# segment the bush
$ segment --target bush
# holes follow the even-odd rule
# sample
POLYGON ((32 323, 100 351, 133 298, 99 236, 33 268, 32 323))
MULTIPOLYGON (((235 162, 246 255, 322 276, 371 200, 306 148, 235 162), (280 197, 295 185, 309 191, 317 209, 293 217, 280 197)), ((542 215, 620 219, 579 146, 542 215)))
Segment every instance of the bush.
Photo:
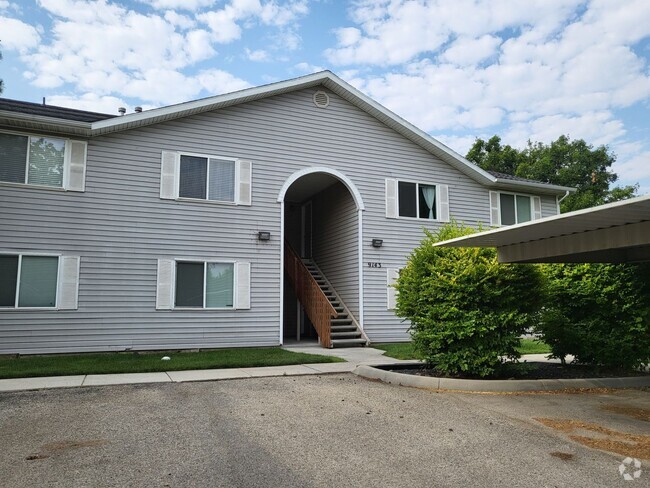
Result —
POLYGON ((548 300, 544 307, 538 329, 552 349, 552 356, 564 361, 567 354, 575 356, 575 362, 613 368, 629 369, 650 363, 650 267, 646 265, 580 264, 554 264, 540 266, 547 279, 548 300))
POLYGON ((532 324, 534 315, 538 311, 541 297, 541 275, 536 266, 498 264, 494 248, 444 248, 432 246, 436 242, 469 234, 475 231, 452 222, 434 235, 425 231, 427 236, 411 255, 406 266, 401 272, 396 285, 398 292, 396 314, 411 321, 410 331, 417 354, 433 367, 448 374, 464 373, 484 377, 494 373, 505 357, 512 359, 518 358, 519 336, 532 324))

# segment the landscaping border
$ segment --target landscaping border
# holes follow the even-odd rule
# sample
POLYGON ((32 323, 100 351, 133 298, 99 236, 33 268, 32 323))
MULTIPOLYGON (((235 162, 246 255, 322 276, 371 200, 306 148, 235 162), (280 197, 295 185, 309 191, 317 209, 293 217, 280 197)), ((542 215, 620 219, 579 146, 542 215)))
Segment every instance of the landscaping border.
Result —
MULTIPOLYGON (((566 389, 621 388, 650 387, 650 376, 619 377, 611 378, 554 379, 518 380, 488 380, 417 376, 389 371, 380 368, 396 367, 395 363, 375 366, 361 365, 354 369, 353 373, 364 378, 379 380, 386 383, 402 386, 440 390, 448 390, 486 392, 513 392, 562 390, 566 389)), ((400 366, 406 364, 401 362, 400 366)))

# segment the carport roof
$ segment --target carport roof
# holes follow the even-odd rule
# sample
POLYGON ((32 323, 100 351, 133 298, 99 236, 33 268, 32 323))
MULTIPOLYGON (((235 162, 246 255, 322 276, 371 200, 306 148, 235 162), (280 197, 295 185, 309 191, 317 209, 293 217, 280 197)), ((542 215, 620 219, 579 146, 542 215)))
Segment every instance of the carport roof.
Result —
POLYGON ((492 230, 441 242, 434 245, 448 247, 497 247, 499 262, 521 263, 530 262, 631 262, 650 261, 650 194, 632 199, 613 203, 492 230))

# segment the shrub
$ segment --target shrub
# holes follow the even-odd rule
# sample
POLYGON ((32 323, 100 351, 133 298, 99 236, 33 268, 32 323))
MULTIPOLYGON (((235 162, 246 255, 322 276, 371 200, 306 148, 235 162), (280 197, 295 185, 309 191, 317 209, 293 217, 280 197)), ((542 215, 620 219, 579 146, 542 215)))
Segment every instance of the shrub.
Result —
POLYGON ((512 359, 520 357, 515 348, 519 345, 519 336, 531 325, 534 314, 538 311, 541 297, 541 276, 536 266, 498 264, 494 248, 450 248, 434 247, 434 243, 475 232, 471 229, 452 222, 434 234, 425 231, 426 237, 411 255, 406 266, 400 273, 396 286, 398 293, 396 314, 411 321, 410 331, 417 354, 438 370, 450 374, 464 373, 483 377, 494 373, 505 357, 512 359))
POLYGON ((564 361, 567 354, 575 356, 575 362, 613 368, 633 368, 650 363, 650 267, 646 265, 598 264, 553 264, 540 267, 547 278, 548 300, 544 307, 538 331, 543 335, 543 340, 551 346, 553 356, 564 361))

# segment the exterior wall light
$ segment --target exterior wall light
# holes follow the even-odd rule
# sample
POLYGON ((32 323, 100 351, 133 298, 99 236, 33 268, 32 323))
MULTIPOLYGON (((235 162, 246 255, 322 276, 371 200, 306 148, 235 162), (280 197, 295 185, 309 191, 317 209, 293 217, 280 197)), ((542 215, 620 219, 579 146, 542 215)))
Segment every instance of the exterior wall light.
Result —
POLYGON ((372 247, 378 248, 382 247, 383 243, 383 240, 381 239, 372 239, 372 247))
POLYGON ((269 241, 271 237, 271 233, 267 231, 262 231, 258 232, 258 240, 263 241, 269 241))

